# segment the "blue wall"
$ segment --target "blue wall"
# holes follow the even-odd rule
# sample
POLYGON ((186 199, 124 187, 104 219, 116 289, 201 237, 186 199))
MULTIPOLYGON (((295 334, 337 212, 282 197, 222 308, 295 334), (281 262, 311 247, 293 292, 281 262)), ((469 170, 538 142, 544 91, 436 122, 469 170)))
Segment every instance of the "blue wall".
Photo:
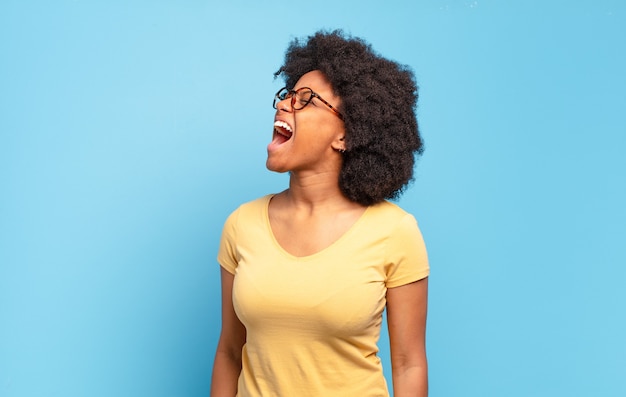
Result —
POLYGON ((263 166, 272 127, 271 97, 282 84, 272 77, 291 38, 310 34, 320 28, 341 27, 368 40, 382 54, 414 67, 422 90, 418 114, 427 148, 418 166, 416 181, 399 203, 417 216, 428 245, 432 267, 428 337, 432 396, 626 396, 625 250, 626 230, 626 121, 626 5, 620 1, 446 1, 400 2, 358 1, 254 2, 78 1, 41 2, 4 0, 0 4, 0 397, 206 396, 219 329, 219 271, 215 259, 222 222, 239 203, 285 188, 287 176, 271 174, 263 166))

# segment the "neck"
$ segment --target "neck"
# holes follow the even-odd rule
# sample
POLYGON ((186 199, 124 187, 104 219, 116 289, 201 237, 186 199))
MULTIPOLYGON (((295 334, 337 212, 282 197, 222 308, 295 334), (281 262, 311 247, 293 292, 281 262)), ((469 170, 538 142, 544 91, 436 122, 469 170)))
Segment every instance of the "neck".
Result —
POLYGON ((306 208, 311 211, 325 209, 332 210, 349 205, 355 204, 346 198, 340 190, 338 182, 338 173, 334 172, 320 173, 309 175, 302 175, 296 172, 291 172, 290 176, 289 189, 285 193, 289 202, 298 207, 306 208))

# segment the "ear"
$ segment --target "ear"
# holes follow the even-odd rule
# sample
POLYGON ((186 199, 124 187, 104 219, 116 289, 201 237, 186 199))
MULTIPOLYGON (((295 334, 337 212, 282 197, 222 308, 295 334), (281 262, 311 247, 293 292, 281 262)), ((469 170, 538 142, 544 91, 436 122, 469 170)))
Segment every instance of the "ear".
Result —
POLYGON ((336 151, 341 152, 345 152, 346 148, 345 141, 345 136, 342 132, 342 134, 337 136, 333 142, 331 144, 332 148, 336 151))

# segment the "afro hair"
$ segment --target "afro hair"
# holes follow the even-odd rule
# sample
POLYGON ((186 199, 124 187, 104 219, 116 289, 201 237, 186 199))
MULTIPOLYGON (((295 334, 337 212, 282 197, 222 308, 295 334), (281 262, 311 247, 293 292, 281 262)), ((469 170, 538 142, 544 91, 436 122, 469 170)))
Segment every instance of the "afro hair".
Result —
POLYGON ((382 57, 373 50, 370 45, 361 39, 344 34, 340 29, 331 32, 319 31, 305 40, 293 39, 286 52, 284 63, 276 73, 274 77, 283 77, 289 90, 293 88, 303 74, 317 69, 327 77, 334 91, 341 99, 340 111, 344 117, 346 150, 343 154, 343 162, 339 178, 339 185, 342 192, 349 199, 364 205, 371 205, 386 199, 397 199, 411 181, 416 157, 423 152, 423 143, 419 133, 415 112, 418 96, 417 87, 413 73, 408 67, 382 57))

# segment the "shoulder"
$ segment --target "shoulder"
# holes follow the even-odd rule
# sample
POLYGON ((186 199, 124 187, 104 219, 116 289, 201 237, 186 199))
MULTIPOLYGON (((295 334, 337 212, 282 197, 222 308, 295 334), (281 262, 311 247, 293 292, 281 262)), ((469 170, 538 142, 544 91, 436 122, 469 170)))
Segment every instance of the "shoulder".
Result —
POLYGON ((233 232, 237 229, 244 228, 252 223, 262 223, 266 216, 268 204, 274 194, 269 194, 256 199, 242 204, 229 214, 224 224, 224 230, 227 231, 233 232))
POLYGON ((411 220, 415 221, 413 215, 406 211, 396 204, 386 200, 369 207, 367 212, 370 219, 379 222, 395 226, 397 224, 407 220, 411 220))
POLYGON ((249 210, 257 210, 259 209, 266 208, 268 203, 274 195, 275 194, 269 194, 264 196, 263 196, 248 202, 244 203, 239 206, 238 210, 242 210, 246 211, 249 210))
POLYGON ((423 237, 414 216, 397 205, 389 202, 385 202, 377 206, 376 213, 379 218, 376 226, 378 230, 384 229, 385 252, 387 277, 386 284, 389 289, 412 282, 428 276, 429 272, 429 265, 427 253, 423 237))
POLYGON ((398 240, 402 242, 421 240, 422 236, 417 222, 414 216, 396 204, 388 201, 383 201, 368 208, 367 215, 367 224, 366 228, 372 233, 389 240, 398 240))
POLYGON ((229 215, 229 219, 232 218, 236 218, 257 213, 262 212, 266 209, 269 202, 273 196, 273 194, 269 194, 258 198, 251 201, 246 202, 240 205, 229 215))

